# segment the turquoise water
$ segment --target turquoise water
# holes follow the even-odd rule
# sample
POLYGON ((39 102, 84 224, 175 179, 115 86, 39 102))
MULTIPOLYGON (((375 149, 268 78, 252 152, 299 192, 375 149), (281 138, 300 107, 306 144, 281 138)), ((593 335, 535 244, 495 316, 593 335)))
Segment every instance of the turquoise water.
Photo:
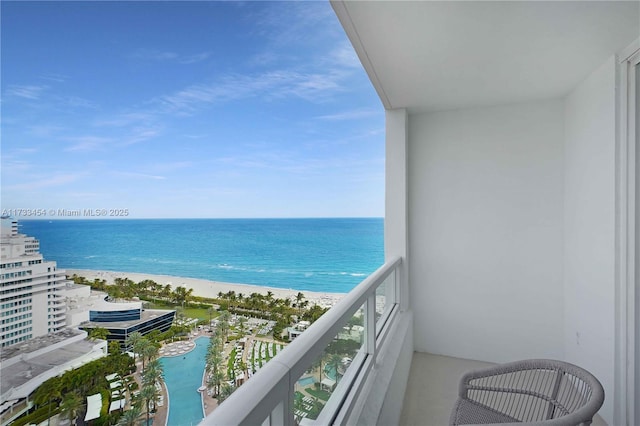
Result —
POLYGON ((57 261, 59 268, 78 269, 91 269, 161 274, 302 290, 330 292, 347 292, 384 263, 383 218, 337 218, 333 219, 159 219, 103 220, 21 220, 21 232, 39 238, 41 250, 46 259, 57 261))
POLYGON ((313 384, 315 381, 313 377, 309 376, 309 377, 302 378, 298 380, 298 382, 301 386, 305 386, 313 384))
POLYGON ((328 366, 325 366, 324 371, 325 375, 330 379, 335 381, 336 379, 336 371, 335 366, 330 365, 326 365, 328 366))
POLYGON ((164 371, 164 378, 169 394, 169 414, 167 425, 171 426, 196 425, 204 418, 203 413, 201 395, 197 390, 202 384, 202 379, 205 366, 205 359, 209 338, 205 337, 200 337, 195 340, 196 345, 193 350, 182 356, 160 358, 164 371))

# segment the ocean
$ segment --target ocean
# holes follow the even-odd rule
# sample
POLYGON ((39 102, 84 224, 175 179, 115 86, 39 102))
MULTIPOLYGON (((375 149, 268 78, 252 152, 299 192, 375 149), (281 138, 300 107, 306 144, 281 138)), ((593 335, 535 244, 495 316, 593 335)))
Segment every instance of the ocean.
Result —
POLYGON ((384 263, 383 218, 323 218, 319 219, 131 219, 107 220, 20 220, 20 232, 40 239, 40 251, 47 260, 55 260, 61 269, 88 269, 159 274, 308 291, 346 293, 384 263))

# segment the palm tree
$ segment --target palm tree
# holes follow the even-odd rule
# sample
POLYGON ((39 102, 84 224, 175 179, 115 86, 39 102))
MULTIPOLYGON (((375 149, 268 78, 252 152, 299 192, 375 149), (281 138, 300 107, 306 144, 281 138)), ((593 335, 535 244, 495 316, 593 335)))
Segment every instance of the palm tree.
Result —
POLYGON ((340 378, 339 371, 339 367, 341 367, 342 363, 342 357, 338 354, 332 354, 329 359, 327 364, 334 369, 335 373, 335 378, 336 384, 338 383, 340 378))
POLYGON ((247 318, 243 316, 239 316, 238 319, 238 320, 240 327, 241 333, 244 337, 245 333, 245 327, 247 320, 247 318))
POLYGON ((152 343, 145 339, 142 340, 143 343, 140 349, 140 352, 142 360, 142 364, 143 372, 145 371, 145 360, 149 360, 157 356, 158 352, 158 348, 152 343))
POLYGON ((215 394, 219 393, 219 387, 222 380, 224 380, 224 367, 222 353, 223 348, 221 339, 218 336, 211 339, 206 356, 206 362, 210 376, 207 385, 213 388, 215 394))
POLYGON ((235 291, 232 290, 228 292, 229 306, 229 310, 233 312, 236 299, 236 295, 235 291))
POLYGON ((117 426, 137 426, 137 421, 141 414, 141 410, 139 406, 133 405, 129 410, 125 411, 118 421, 117 426))
POLYGON ((74 392, 68 392, 64 397, 60 407, 63 418, 69 419, 73 425, 75 425, 78 412, 84 405, 79 395, 74 392))
POLYGON ((214 395, 217 396, 221 393, 221 387, 224 383, 225 377, 224 368, 218 368, 218 370, 212 372, 207 385, 213 387, 214 395))
POLYGON ((46 401, 48 408, 48 412, 49 416, 47 424, 50 424, 50 419, 52 400, 59 400, 62 396, 62 381, 60 377, 54 376, 53 378, 49 379, 40 385, 36 390, 33 397, 34 403, 39 406, 43 405, 46 401))
POLYGON ((173 293, 173 296, 176 303, 181 304, 182 304, 183 309, 185 304, 186 303, 187 303, 191 296, 193 292, 193 288, 187 289, 184 287, 180 286, 179 285, 173 293))
POLYGON ((152 385, 147 385, 142 388, 140 392, 140 396, 144 402, 146 406, 146 422, 147 426, 149 426, 150 414, 150 407, 152 402, 155 404, 158 394, 156 387, 152 385))
POLYGON ((136 360, 136 355, 137 351, 136 351, 139 347, 140 343, 143 338, 143 335, 139 332, 135 331, 137 332, 133 332, 127 336, 126 337, 125 341, 125 345, 127 348, 131 348, 131 349, 134 354, 134 363, 136 360))
POLYGON ((161 382, 163 378, 163 371, 161 363, 156 359, 154 359, 149 361, 142 375, 143 384, 148 385, 154 385, 161 382))
POLYGON ((53 400, 57 400, 61 398, 62 382, 60 377, 55 376, 47 380, 40 385, 36 390, 34 394, 32 399, 37 406, 41 406, 45 404, 45 403, 49 403, 53 400))
POLYGON ((235 389, 234 387, 225 382, 221 385, 218 395, 217 399, 219 404, 223 402, 225 400, 232 394, 235 389))
POLYGON ((220 330, 224 342, 226 342, 228 338, 228 334, 229 330, 230 327, 229 322, 231 318, 231 314, 227 311, 222 311, 222 312, 218 318, 218 326, 220 330))
POLYGON ((209 321, 208 325, 210 328, 211 324, 211 323, 213 312, 215 312, 215 310, 213 306, 212 306, 207 309, 207 313, 209 314, 209 321))
POLYGON ((301 303, 304 299, 305 297, 303 293, 299 291, 295 297, 296 301, 296 306, 298 306, 299 307, 301 303))
POLYGON ((172 292, 171 288, 171 284, 166 284, 162 289, 160 292, 160 296, 164 299, 166 300, 170 298, 172 292))
POLYGON ((92 329, 91 329, 88 334, 88 338, 91 340, 107 340, 108 334, 109 336, 109 332, 107 329, 100 327, 96 327, 92 329))

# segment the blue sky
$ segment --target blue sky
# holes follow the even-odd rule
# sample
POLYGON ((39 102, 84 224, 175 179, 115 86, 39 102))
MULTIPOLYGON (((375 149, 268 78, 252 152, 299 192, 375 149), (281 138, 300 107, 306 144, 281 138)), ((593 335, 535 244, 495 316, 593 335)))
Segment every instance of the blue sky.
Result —
POLYGON ((2 209, 128 209, 130 217, 353 217, 384 216, 384 109, 328 2, 5 2, 1 4, 2 34, 1 126, 2 182, 2 209))

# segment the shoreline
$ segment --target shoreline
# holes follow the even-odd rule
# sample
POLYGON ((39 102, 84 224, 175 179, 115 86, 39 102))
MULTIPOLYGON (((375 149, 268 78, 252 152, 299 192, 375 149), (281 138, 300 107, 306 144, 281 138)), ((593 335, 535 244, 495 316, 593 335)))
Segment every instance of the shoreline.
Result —
POLYGON ((226 293, 232 290, 237 294, 242 293, 247 296, 254 292, 266 295, 270 291, 274 298, 294 298, 299 292, 304 294, 305 298, 311 305, 316 304, 322 307, 331 307, 347 293, 335 293, 306 291, 236 283, 230 283, 203 279, 154 274, 130 272, 83 269, 64 269, 67 276, 77 275, 92 281, 97 278, 106 280, 107 284, 114 284, 116 278, 127 278, 137 283, 147 279, 163 285, 170 284, 173 291, 179 286, 193 289, 193 295, 210 298, 218 298, 218 292, 226 293))

